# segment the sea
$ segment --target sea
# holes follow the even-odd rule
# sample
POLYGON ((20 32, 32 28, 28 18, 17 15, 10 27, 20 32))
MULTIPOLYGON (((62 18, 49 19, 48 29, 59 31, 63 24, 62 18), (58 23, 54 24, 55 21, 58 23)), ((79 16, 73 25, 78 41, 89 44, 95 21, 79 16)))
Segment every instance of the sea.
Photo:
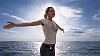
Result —
MULTIPOLYGON (((100 56, 100 41, 63 41, 61 42, 57 42, 55 48, 56 51, 54 52, 56 53, 55 56, 100 56)), ((40 56, 40 47, 42 43, 42 42, 27 41, 0 41, 0 56, 40 56)))

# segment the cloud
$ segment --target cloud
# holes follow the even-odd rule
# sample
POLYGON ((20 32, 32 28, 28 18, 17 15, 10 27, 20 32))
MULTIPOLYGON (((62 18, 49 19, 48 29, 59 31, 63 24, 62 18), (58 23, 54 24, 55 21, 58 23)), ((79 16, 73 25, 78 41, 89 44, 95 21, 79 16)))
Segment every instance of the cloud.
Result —
POLYGON ((59 5, 52 3, 49 2, 47 3, 46 4, 42 6, 43 10, 45 10, 45 8, 50 7, 54 7, 56 13, 57 19, 58 17, 62 18, 67 19, 65 18, 69 19, 71 18, 72 19, 78 19, 83 16, 81 14, 83 11, 83 9, 78 7, 77 8, 73 8, 68 6, 59 5))
POLYGON ((0 36, 1 36, 0 40, 3 40, 1 41, 6 40, 10 40, 15 39, 15 41, 17 37, 18 38, 19 31, 18 33, 18 31, 10 30, 2 30, 4 31, 0 32, 0 36))
POLYGON ((84 33, 86 33, 80 28, 71 28, 73 29, 68 29, 70 30, 65 32, 65 36, 79 36, 83 34, 84 33))
POLYGON ((99 9, 99 13, 95 14, 93 17, 94 20, 96 20, 100 21, 100 11, 99 9))
POLYGON ((92 36, 90 37, 100 37, 100 36, 94 36, 96 35, 92 36))
POLYGON ((77 28, 75 29, 70 29, 70 31, 74 32, 72 33, 79 34, 84 33, 84 30, 83 32, 81 28, 77 28))
POLYGON ((65 36, 70 36, 77 37, 81 35, 71 34, 65 34, 65 36))
POLYGON ((18 31, 10 30, 4 30, 4 32, 13 33, 20 33, 18 31))
POLYGON ((71 19, 69 18, 74 19, 79 19, 81 17, 83 16, 81 14, 79 14, 83 12, 81 8, 77 8, 77 9, 66 6, 59 6, 57 9, 60 14, 66 18, 71 19))
POLYGON ((78 30, 82 30, 82 28, 73 28, 69 30, 75 30, 73 31, 78 30))
POLYGON ((100 30, 93 28, 92 29, 88 29, 84 31, 85 33, 81 36, 87 37, 91 37, 89 38, 94 37, 99 37, 100 35, 100 30))
POLYGON ((89 25, 82 25, 83 28, 85 28, 89 27, 89 25))
POLYGON ((23 22, 28 22, 22 18, 18 17, 14 15, 12 15, 8 13, 0 13, 5 16, 10 17, 23 22))
POLYGON ((90 29, 89 30, 88 28, 87 33, 98 33, 96 32, 100 33, 100 30, 98 30, 94 28, 90 29))
POLYGON ((74 33, 79 33, 77 34, 85 33, 82 31, 74 31, 74 33))

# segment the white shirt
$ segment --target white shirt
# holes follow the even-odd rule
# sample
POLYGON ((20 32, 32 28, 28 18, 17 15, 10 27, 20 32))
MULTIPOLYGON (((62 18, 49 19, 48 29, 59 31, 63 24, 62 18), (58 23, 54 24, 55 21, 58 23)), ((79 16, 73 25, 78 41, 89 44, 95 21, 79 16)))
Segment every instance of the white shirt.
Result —
POLYGON ((44 26, 42 26, 45 37, 44 43, 47 44, 56 44, 56 34, 58 29, 56 24, 52 19, 52 21, 45 19, 41 19, 42 23, 43 21, 44 26))

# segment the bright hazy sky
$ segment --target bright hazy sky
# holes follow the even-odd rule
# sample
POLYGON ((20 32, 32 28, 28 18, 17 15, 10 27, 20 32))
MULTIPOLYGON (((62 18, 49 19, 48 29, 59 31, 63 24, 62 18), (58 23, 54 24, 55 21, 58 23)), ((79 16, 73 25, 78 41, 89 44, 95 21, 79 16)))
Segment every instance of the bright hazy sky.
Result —
POLYGON ((57 36, 57 41, 100 41, 100 0, 0 0, 0 41, 43 41, 44 39, 44 33, 43 35, 42 27, 41 26, 37 26, 21 27, 15 27, 8 30, 4 29, 3 28, 2 26, 6 25, 6 22, 16 22, 14 23, 28 22, 28 21, 30 22, 42 19, 44 18, 43 15, 44 17, 44 12, 46 8, 46 7, 50 6, 54 7, 56 14, 54 18, 53 19, 58 25, 65 29, 65 33, 64 33, 60 31, 58 31, 57 36))

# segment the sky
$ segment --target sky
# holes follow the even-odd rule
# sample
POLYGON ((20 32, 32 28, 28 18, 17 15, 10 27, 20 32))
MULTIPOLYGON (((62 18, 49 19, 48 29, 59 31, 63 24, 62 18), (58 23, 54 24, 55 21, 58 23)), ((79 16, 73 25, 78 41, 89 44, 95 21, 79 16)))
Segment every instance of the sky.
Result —
POLYGON ((100 5, 100 0, 0 0, 0 41, 44 41, 44 36, 41 24, 40 26, 35 26, 19 27, 15 27, 8 30, 7 29, 3 29, 3 26, 7 24, 7 22, 13 22, 17 24, 25 22, 31 22, 39 20, 44 19, 45 8, 46 9, 48 7, 54 7, 55 11, 55 15, 56 14, 54 18, 53 19, 62 29, 63 27, 65 31, 63 34, 63 32, 59 30, 57 33, 57 41, 100 41, 100 7, 99 3, 100 5))

